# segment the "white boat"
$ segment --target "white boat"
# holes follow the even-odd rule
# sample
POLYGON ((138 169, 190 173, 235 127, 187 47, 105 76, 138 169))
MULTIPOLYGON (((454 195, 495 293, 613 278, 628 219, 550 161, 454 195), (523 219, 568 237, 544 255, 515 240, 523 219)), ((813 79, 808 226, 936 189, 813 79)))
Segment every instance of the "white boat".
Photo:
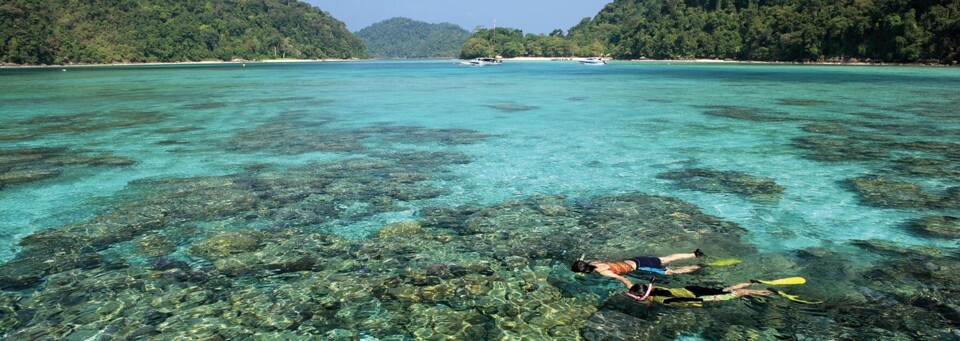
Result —
MULTIPOLYGON (((501 56, 498 54, 493 58, 484 57, 476 58, 467 62, 461 62, 462 65, 479 66, 493 66, 502 64, 501 56)), ((496 20, 494 20, 493 37, 493 44, 495 48, 497 44, 496 37, 496 20)))
POLYGON ((476 58, 468 62, 465 62, 466 65, 475 66, 486 66, 501 65, 502 61, 498 59, 494 58, 476 58))
POLYGON ((607 63, 600 57, 593 57, 582 60, 578 62, 584 65, 604 65, 607 63))

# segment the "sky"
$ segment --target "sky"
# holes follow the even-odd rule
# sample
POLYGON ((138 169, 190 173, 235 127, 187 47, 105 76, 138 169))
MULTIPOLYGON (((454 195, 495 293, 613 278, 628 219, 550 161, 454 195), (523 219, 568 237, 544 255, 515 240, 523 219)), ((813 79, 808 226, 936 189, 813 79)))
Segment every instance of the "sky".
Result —
POLYGON ((610 0, 482 0, 476 1, 454 0, 304 0, 344 22, 352 33, 376 23, 395 17, 404 17, 430 23, 450 22, 470 31, 479 25, 491 29, 496 21, 496 27, 507 27, 521 29, 524 33, 547 34, 558 28, 566 31, 577 24, 582 18, 595 16, 610 0))

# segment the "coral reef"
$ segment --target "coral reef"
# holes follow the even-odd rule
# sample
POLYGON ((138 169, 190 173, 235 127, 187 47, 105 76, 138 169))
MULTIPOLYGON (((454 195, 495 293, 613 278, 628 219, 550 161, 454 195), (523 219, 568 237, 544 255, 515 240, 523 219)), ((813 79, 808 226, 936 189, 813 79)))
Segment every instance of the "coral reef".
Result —
POLYGON ((344 204, 371 197, 391 197, 389 186, 418 184, 443 168, 424 159, 407 163, 384 159, 359 159, 292 169, 288 172, 142 182, 130 189, 150 198, 127 202, 82 224, 37 233, 22 240, 23 252, 0 268, 0 330, 8 338, 205 338, 450 339, 673 339, 695 332, 708 339, 830 338, 911 335, 932 338, 944 337, 958 314, 956 293, 931 293, 925 288, 959 286, 951 274, 960 263, 942 252, 928 252, 871 241, 854 243, 891 259, 922 259, 920 269, 900 270, 906 264, 895 260, 867 268, 852 268, 845 256, 823 249, 810 249, 790 255, 760 253, 739 239, 746 232, 737 225, 702 213, 696 206, 673 198, 633 193, 571 199, 561 196, 539 196, 487 206, 431 207, 420 210, 415 219, 386 224, 364 238, 348 238, 331 233, 330 221, 379 211, 342 214, 344 204), (813 313, 778 297, 767 297, 724 302, 696 310, 637 304, 623 295, 619 283, 598 277, 576 278, 566 267, 583 252, 601 260, 673 253, 702 246, 717 256, 742 258, 736 272, 710 266, 694 274, 664 277, 673 286, 689 284, 715 286, 753 278, 800 275, 823 283, 855 283, 858 288, 834 288, 825 284, 790 290, 795 294, 831 301, 813 313), (871 276, 924 278, 921 288, 893 288, 871 276), (135 248, 149 258, 129 257, 112 250, 135 248))
POLYGON ((0 133, 6 130, 13 130, 23 134, 39 137, 51 134, 73 134, 89 132, 95 132, 134 127, 160 123, 169 116, 158 112, 148 111, 117 110, 109 112, 95 112, 40 116, 15 122, 0 129, 0 133))
POLYGON ((951 177, 955 178, 960 177, 960 168, 955 167, 948 161, 935 159, 912 157, 906 157, 892 162, 892 170, 905 176, 924 177, 951 177))
POLYGON ((267 122, 257 128, 239 132, 227 143, 226 149, 251 153, 273 152, 283 155, 293 155, 314 152, 363 153, 375 153, 367 148, 363 142, 398 143, 424 145, 434 144, 447 145, 466 145, 480 142, 495 136, 466 129, 434 129, 417 126, 399 126, 380 124, 354 129, 334 129, 329 126, 330 120, 308 120, 305 115, 289 113, 281 118, 267 122))
POLYGON ((751 200, 762 202, 776 202, 785 189, 773 180, 749 175, 742 172, 732 171, 723 171, 712 169, 687 169, 678 171, 667 172, 658 174, 657 178, 673 181, 677 187, 711 193, 731 193, 741 195, 751 200))
POLYGON ((847 137, 843 138, 819 136, 805 136, 793 139, 792 146, 806 151, 805 157, 812 160, 821 161, 839 162, 881 160, 886 160, 889 156, 889 151, 869 143, 864 143, 863 141, 847 137))
POLYGON ((960 218, 949 216, 930 216, 914 221, 909 224, 910 229, 915 232, 927 236, 949 239, 956 239, 960 238, 960 218))
POLYGON ((803 126, 803 130, 807 132, 823 134, 840 135, 849 133, 849 130, 841 124, 810 124, 803 126))
POLYGON ((136 161, 130 158, 110 155, 88 155, 88 152, 71 150, 67 148, 52 148, 0 149, 0 189, 12 185, 28 183, 56 177, 60 175, 70 166, 92 166, 121 167, 134 165, 136 161))
POLYGON ((444 145, 464 145, 477 143, 495 136, 466 129, 432 129, 416 126, 406 126, 376 125, 365 128, 355 129, 353 133, 366 135, 371 134, 382 135, 384 140, 390 142, 418 144, 428 144, 432 143, 444 145))
POLYGON ((913 208, 942 207, 953 204, 950 199, 927 193, 919 185, 878 176, 864 176, 845 180, 851 189, 860 195, 861 200, 873 206, 888 208, 913 208))
POLYGON ((299 120, 282 120, 278 119, 264 124, 254 129, 238 132, 226 147, 230 150, 245 152, 272 152, 284 155, 293 155, 319 151, 330 152, 356 153, 366 150, 359 142, 363 137, 346 131, 341 132, 323 129, 328 122, 314 122, 299 120))
POLYGON ((538 109, 541 107, 536 106, 519 104, 515 103, 494 103, 486 105, 486 107, 507 113, 529 111, 538 109))
POLYGON ((24 238, 21 254, 2 266, 1 288, 31 293, 12 303, 7 295, 0 308, 11 311, 0 322, 9 337, 41 338, 56 335, 83 338, 98 332, 121 338, 152 337, 302 337, 309 335, 348 339, 365 335, 380 338, 579 338, 580 328, 597 309, 595 292, 588 301, 571 296, 571 287, 563 264, 592 240, 598 246, 589 250, 597 255, 625 255, 622 249, 669 249, 681 244, 691 248, 700 238, 723 239, 735 249, 750 250, 735 237, 742 229, 703 214, 694 206, 675 199, 643 195, 625 195, 585 199, 577 203, 558 196, 537 197, 488 207, 424 208, 419 219, 386 225, 369 238, 351 241, 318 228, 347 201, 384 195, 370 192, 419 182, 426 177, 396 177, 391 174, 437 169, 437 165, 406 158, 413 169, 391 171, 398 164, 381 160, 358 160, 293 169, 290 174, 267 174, 140 182, 131 190, 151 193, 79 225, 44 231, 24 238), (325 207, 311 196, 326 196, 330 206, 316 219, 278 226, 292 208, 325 207), (263 220, 274 221, 268 229, 232 229, 207 231, 190 226, 202 221, 220 221, 263 226, 263 220), (154 258, 138 262, 109 251, 131 245, 154 258), (640 240, 629 242, 619 236, 638 233, 663 237, 656 243, 640 240), (181 255, 171 249, 175 244, 188 244, 181 255), (369 185, 375 181, 397 181, 401 184, 369 185))
POLYGON ((751 107, 728 105, 715 105, 713 106, 698 106, 698 108, 703 108, 706 115, 757 122, 781 122, 795 120, 783 112, 769 112, 759 108, 751 107))
POLYGON ((13 132, 15 133, 4 133, 0 134, 0 141, 14 141, 29 140, 34 139, 37 135, 29 133, 19 133, 13 132))
POLYGON ((819 106, 829 104, 829 102, 821 100, 812 99, 794 98, 783 98, 776 101, 778 105, 789 106, 819 106))

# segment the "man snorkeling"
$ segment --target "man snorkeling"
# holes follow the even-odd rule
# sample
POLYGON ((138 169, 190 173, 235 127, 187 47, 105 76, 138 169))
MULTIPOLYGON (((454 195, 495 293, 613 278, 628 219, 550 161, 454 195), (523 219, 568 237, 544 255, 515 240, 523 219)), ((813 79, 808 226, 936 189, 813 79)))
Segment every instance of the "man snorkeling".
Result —
POLYGON ((629 289, 633 286, 630 280, 620 275, 632 271, 642 271, 665 275, 686 273, 693 272, 701 267, 698 265, 692 265, 674 268, 665 266, 668 263, 679 260, 703 257, 705 254, 698 249, 691 253, 682 253, 674 254, 663 257, 634 257, 627 260, 610 262, 604 262, 596 260, 584 260, 583 256, 572 264, 571 271, 579 273, 596 273, 603 276, 619 280, 629 289))

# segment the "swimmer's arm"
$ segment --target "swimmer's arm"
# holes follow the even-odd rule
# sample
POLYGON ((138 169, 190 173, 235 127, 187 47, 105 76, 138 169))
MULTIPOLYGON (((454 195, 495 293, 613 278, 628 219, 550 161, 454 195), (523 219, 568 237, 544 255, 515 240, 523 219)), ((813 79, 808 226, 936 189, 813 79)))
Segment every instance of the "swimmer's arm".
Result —
POLYGON ((629 279, 626 278, 622 276, 615 274, 612 272, 608 270, 604 270, 602 271, 598 271, 597 273, 603 276, 613 278, 618 280, 622 282, 628 289, 632 287, 632 284, 629 279))

